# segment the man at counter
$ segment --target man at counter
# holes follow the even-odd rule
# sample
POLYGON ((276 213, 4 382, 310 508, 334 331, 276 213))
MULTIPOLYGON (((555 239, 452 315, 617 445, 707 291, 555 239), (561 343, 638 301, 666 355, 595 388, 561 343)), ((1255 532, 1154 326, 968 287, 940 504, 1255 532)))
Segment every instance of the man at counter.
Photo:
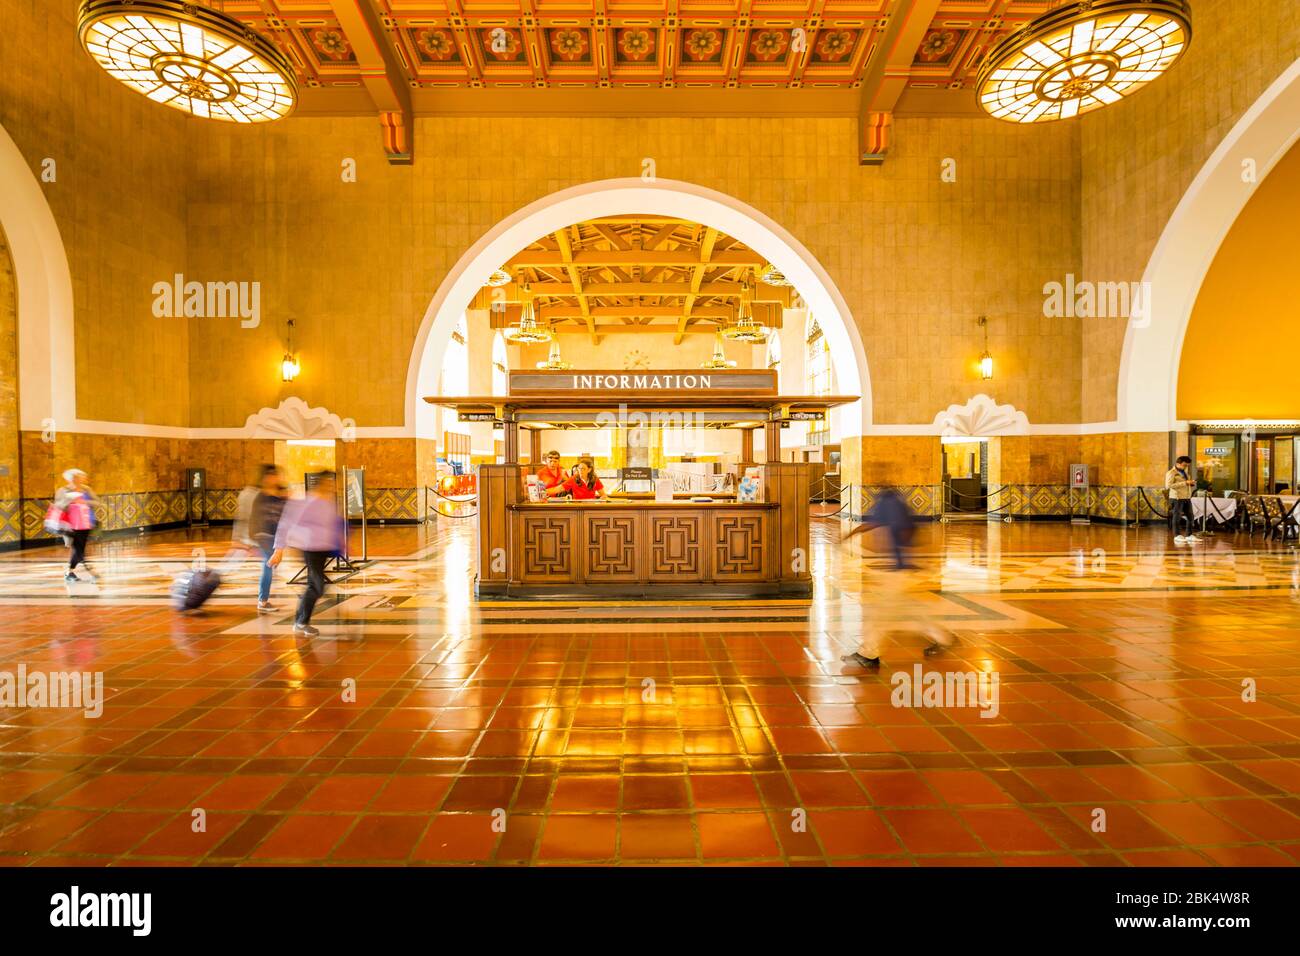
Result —
POLYGON ((547 488, 547 494, 552 497, 565 493, 570 494, 574 500, 609 499, 602 483, 595 473, 594 462, 590 459, 584 458, 579 461, 575 469, 575 474, 571 476, 562 484, 553 488, 547 488))
POLYGON ((545 464, 538 468, 536 473, 548 495, 560 494, 560 490, 552 491, 552 489, 559 489, 570 477, 569 473, 561 466, 559 451, 551 450, 545 454, 545 464))

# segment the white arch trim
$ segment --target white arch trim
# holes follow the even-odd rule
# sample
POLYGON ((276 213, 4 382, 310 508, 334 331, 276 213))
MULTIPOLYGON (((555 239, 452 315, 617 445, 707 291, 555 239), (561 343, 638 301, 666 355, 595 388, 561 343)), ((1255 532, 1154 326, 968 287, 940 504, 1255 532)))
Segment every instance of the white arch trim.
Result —
POLYGON ((795 237, 763 213, 721 192, 687 182, 659 179, 624 178, 591 182, 550 194, 520 209, 496 225, 467 250, 440 285, 421 322, 408 366, 405 427, 421 437, 433 437, 422 426, 430 407, 422 398, 436 394, 438 359, 456 321, 493 271, 530 243, 557 230, 598 216, 648 214, 673 216, 714 227, 748 245, 787 275, 818 318, 831 347, 840 391, 861 396, 861 400, 841 410, 840 429, 847 435, 869 433, 871 425, 871 388, 865 348, 846 302, 817 260, 795 237))
POLYGON ((1267 88, 1235 125, 1199 171, 1167 223, 1147 265, 1143 279, 1150 284, 1150 322, 1144 326, 1128 325, 1119 370, 1117 405, 1119 427, 1125 431, 1169 431, 1185 426, 1177 417, 1178 372, 1185 333, 1204 278, 1230 228, 1254 192, 1255 188, 1300 137, 1300 63, 1298 59, 1267 88), (1243 161, 1255 161, 1256 184, 1243 183, 1243 161))
POLYGON ((75 358, 72 285, 69 267, 59 229, 38 180, 9 133, 0 126, 0 222, 8 244, 18 288, 19 393, 21 413, 20 428, 40 432, 51 419, 56 430, 71 430, 75 425, 75 358))

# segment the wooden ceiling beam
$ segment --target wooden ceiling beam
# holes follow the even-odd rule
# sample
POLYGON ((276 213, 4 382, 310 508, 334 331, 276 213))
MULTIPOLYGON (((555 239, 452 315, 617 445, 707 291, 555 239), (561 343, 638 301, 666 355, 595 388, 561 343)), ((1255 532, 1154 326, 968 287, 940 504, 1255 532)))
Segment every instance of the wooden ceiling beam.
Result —
POLYGON ((633 246, 620 234, 603 223, 597 222, 589 223, 594 230, 613 246, 616 250, 627 251, 632 250, 633 246))
POLYGON ((409 165, 413 163, 414 117, 408 75, 397 58, 394 44, 386 40, 382 20, 373 0, 330 0, 329 4, 354 51, 362 83, 378 111, 385 154, 391 165, 409 165))
POLYGON ((884 162, 890 143, 894 109, 907 84, 911 68, 918 50, 939 9, 942 0, 895 0, 884 34, 864 73, 859 106, 859 165, 878 165, 884 162))
MULTIPOLYGON (((684 334, 697 298, 701 292, 704 274, 711 263, 714 252, 714 247, 719 237, 719 232, 716 228, 708 227, 699 247, 699 259, 689 286, 689 293, 684 304, 684 313, 679 319, 674 344, 679 344, 684 334)), ((736 284, 737 296, 741 287, 736 284)))
MULTIPOLYGON (((686 268, 697 267, 700 263, 699 250, 689 249, 636 251, 570 249, 566 254, 563 247, 557 251, 531 250, 518 253, 506 263, 506 269, 523 268, 567 267, 571 264, 583 268, 644 266, 642 267, 675 266, 686 268)), ((761 268, 767 265, 766 259, 752 250, 727 250, 713 253, 708 266, 740 266, 761 268)))
MULTIPOLYGON (((720 324, 708 323, 693 323, 679 333, 676 324, 603 324, 597 325, 598 335, 639 335, 644 334, 684 336, 693 334, 714 335, 720 324)), ((552 333, 557 334, 587 334, 587 330, 579 325, 552 325, 552 333)))
MULTIPOLYGON (((580 295, 585 297, 664 296, 669 297, 686 296, 691 298, 713 296, 733 297, 741 294, 743 287, 742 283, 730 281, 701 281, 693 278, 692 281, 656 282, 620 281, 584 282, 580 295)), ((532 294, 540 296, 575 296, 570 283, 557 283, 542 282, 531 285, 532 294)))
MULTIPOLYGON (((682 307, 633 305, 623 306, 591 306, 587 312, 583 312, 577 305, 556 305, 541 306, 538 310, 541 319, 551 322, 573 319, 585 320, 589 316, 594 319, 635 317, 651 319, 656 318, 670 318, 676 320, 682 318, 683 312, 682 307)), ((731 318, 732 310, 725 306, 699 306, 694 309, 691 317, 723 320, 731 318)))
POLYGON ((675 222, 670 222, 663 225, 651 236, 649 240, 643 244, 643 249, 648 252, 656 249, 674 233, 679 228, 679 224, 675 222))
POLYGON ((584 292, 578 267, 573 262, 574 257, 568 235, 563 228, 554 233, 561 254, 563 263, 568 275, 573 293, 577 296, 580 307, 586 322, 593 346, 597 344, 596 329, 594 320, 590 314, 587 298, 584 292))

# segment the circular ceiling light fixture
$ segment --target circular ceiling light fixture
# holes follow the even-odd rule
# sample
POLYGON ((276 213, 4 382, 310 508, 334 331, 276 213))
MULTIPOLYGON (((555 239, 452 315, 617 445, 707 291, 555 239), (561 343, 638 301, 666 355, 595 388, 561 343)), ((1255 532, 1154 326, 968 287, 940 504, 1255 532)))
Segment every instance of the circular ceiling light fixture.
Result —
POLYGON ((508 284, 512 281, 512 277, 509 271, 504 268, 499 268, 490 275, 487 281, 488 287, 500 287, 508 284))
POLYGON ((1165 73, 1183 54, 1191 40, 1191 15, 1188 0, 1079 0, 1049 11, 995 45, 978 71, 976 87, 980 104, 992 117, 1016 123, 1033 123, 1067 119, 1108 106, 1132 94, 1165 73))
POLYGON ((288 59, 272 43, 227 14, 201 5, 167 0, 81 0, 77 28, 83 48, 108 74, 150 99, 198 117, 241 123, 255 123, 280 119, 293 111, 297 98, 297 81, 288 59))

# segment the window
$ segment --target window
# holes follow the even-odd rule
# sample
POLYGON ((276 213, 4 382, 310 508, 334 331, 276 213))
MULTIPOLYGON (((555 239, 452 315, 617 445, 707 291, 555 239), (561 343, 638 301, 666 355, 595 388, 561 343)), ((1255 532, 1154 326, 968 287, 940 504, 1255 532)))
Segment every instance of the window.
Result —
MULTIPOLYGON (((805 358, 805 379, 808 394, 816 396, 828 395, 832 394, 832 367, 829 346, 825 336, 815 318, 810 314, 806 327, 805 358)), ((818 445, 823 444, 827 441, 830 424, 828 419, 818 422, 808 422, 807 444, 818 445)))
POLYGON ((492 350, 492 396, 505 396, 508 392, 508 357, 506 343, 503 333, 499 329, 495 335, 492 350))
POLYGON ((776 371, 777 392, 780 393, 781 371, 781 347, 779 330, 769 329, 766 343, 765 368, 776 371))

